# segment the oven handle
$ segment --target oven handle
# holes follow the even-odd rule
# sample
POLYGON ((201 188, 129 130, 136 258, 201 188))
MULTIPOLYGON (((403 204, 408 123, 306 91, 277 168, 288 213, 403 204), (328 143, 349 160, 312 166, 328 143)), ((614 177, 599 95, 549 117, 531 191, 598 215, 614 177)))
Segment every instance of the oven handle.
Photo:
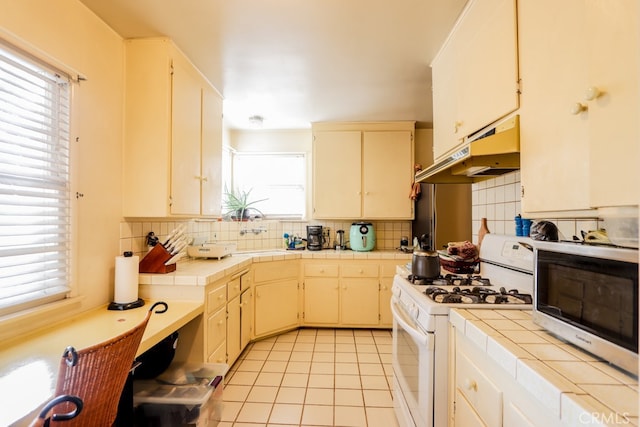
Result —
POLYGON ((429 340, 429 336, 420 331, 414 321, 409 320, 403 310, 398 305, 398 304, 392 301, 391 304, 391 310, 394 318, 407 333, 415 340, 418 345, 423 347, 427 345, 429 340))

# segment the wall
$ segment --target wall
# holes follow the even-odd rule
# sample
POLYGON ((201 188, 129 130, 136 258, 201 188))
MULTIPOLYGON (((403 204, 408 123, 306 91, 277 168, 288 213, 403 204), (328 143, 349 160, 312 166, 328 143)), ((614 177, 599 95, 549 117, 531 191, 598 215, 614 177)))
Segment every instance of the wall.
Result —
MULTIPOLYGON (((473 242, 477 243, 477 233, 480 227, 481 218, 486 218, 490 232, 500 234, 515 235, 515 226, 514 217, 521 213, 520 186, 520 172, 516 171, 499 177, 472 184, 472 220, 473 242)), ((597 218, 590 219, 550 218, 528 218, 534 220, 550 220, 557 225, 562 239, 571 240, 574 235, 580 237, 580 230, 589 231, 603 226, 597 218)))
MULTIPOLYGON (((114 268, 114 258, 119 252, 119 224, 121 220, 121 181, 123 78, 123 52, 122 39, 77 0, 0 0, 0 37, 61 68, 81 75, 87 79, 73 86, 71 131, 72 149, 72 194, 82 193, 83 197, 73 200, 72 207, 73 225, 75 238, 71 262, 76 293, 82 296, 81 303, 73 310, 80 311, 108 303, 112 296, 114 268)), ((44 319, 50 324, 62 315, 58 313, 44 319)), ((70 316, 75 312, 67 307, 63 316, 70 316)), ((39 325, 36 321, 24 325, 27 329, 39 325)))

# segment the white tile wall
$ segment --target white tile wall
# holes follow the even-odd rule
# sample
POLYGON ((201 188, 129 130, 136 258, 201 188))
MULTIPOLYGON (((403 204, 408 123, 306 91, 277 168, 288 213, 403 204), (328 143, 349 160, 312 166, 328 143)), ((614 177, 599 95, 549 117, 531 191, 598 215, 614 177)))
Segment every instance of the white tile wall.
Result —
MULTIPOLYGON (((520 172, 516 171, 499 177, 472 184, 472 220, 473 242, 477 244, 477 233, 480 227, 481 218, 487 218, 487 225, 491 233, 515 235, 515 224, 514 219, 516 215, 521 214, 521 205, 520 172)), ((597 229, 600 225, 597 218, 577 219, 528 218, 535 221, 544 219, 554 222, 558 227, 561 234, 561 238, 570 239, 575 235, 580 237, 580 230, 588 231, 597 229)))
MULTIPOLYGON (((132 251, 136 254, 143 254, 147 252, 146 241, 147 234, 152 231, 163 241, 170 232, 181 224, 186 226, 186 234, 191 237, 202 237, 207 241, 230 242, 236 242, 239 251, 284 248, 283 237, 284 233, 300 236, 306 239, 306 226, 317 224, 330 229, 330 241, 334 243, 336 231, 340 229, 345 230, 345 238, 348 240, 351 221, 340 222, 328 221, 291 221, 263 220, 244 222, 237 222, 208 220, 186 220, 182 221, 172 220, 157 221, 129 221, 120 223, 120 252, 132 251)), ((411 236, 411 221, 371 221, 374 225, 376 236, 376 250, 391 250, 398 247, 402 236, 411 236)))

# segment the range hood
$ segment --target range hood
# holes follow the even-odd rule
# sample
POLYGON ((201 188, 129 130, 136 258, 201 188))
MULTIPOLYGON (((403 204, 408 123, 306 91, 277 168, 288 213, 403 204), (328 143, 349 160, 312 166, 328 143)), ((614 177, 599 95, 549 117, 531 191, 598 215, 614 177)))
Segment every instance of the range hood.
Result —
POLYGON ((466 137, 464 142, 460 147, 446 155, 431 166, 417 173, 415 177, 416 182, 437 183, 471 183, 502 175, 519 169, 520 161, 519 115, 515 115, 509 118, 483 129, 476 133, 466 137))

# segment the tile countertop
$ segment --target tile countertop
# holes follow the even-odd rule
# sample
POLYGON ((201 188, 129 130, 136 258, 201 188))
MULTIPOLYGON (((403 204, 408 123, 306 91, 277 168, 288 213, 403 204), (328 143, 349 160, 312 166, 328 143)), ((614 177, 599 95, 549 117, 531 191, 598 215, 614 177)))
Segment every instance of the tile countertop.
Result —
POLYGON ((534 323, 529 310, 502 310, 452 309, 449 316, 450 322, 500 366, 543 405, 569 425, 580 425, 580 414, 617 414, 616 420, 628 425, 638 425, 638 379, 615 368, 603 361, 553 336, 534 323))
MULTIPOLYGON (((165 274, 148 274, 144 273, 139 275, 139 285, 171 285, 204 286, 249 267, 253 263, 285 260, 306 259, 357 260, 398 260, 399 264, 405 264, 413 255, 397 251, 377 251, 359 252, 348 250, 323 250, 317 251, 276 249, 272 250, 245 252, 239 252, 221 259, 186 259, 178 262, 176 271, 165 274)), ((144 298, 144 286, 140 289, 144 298)))

